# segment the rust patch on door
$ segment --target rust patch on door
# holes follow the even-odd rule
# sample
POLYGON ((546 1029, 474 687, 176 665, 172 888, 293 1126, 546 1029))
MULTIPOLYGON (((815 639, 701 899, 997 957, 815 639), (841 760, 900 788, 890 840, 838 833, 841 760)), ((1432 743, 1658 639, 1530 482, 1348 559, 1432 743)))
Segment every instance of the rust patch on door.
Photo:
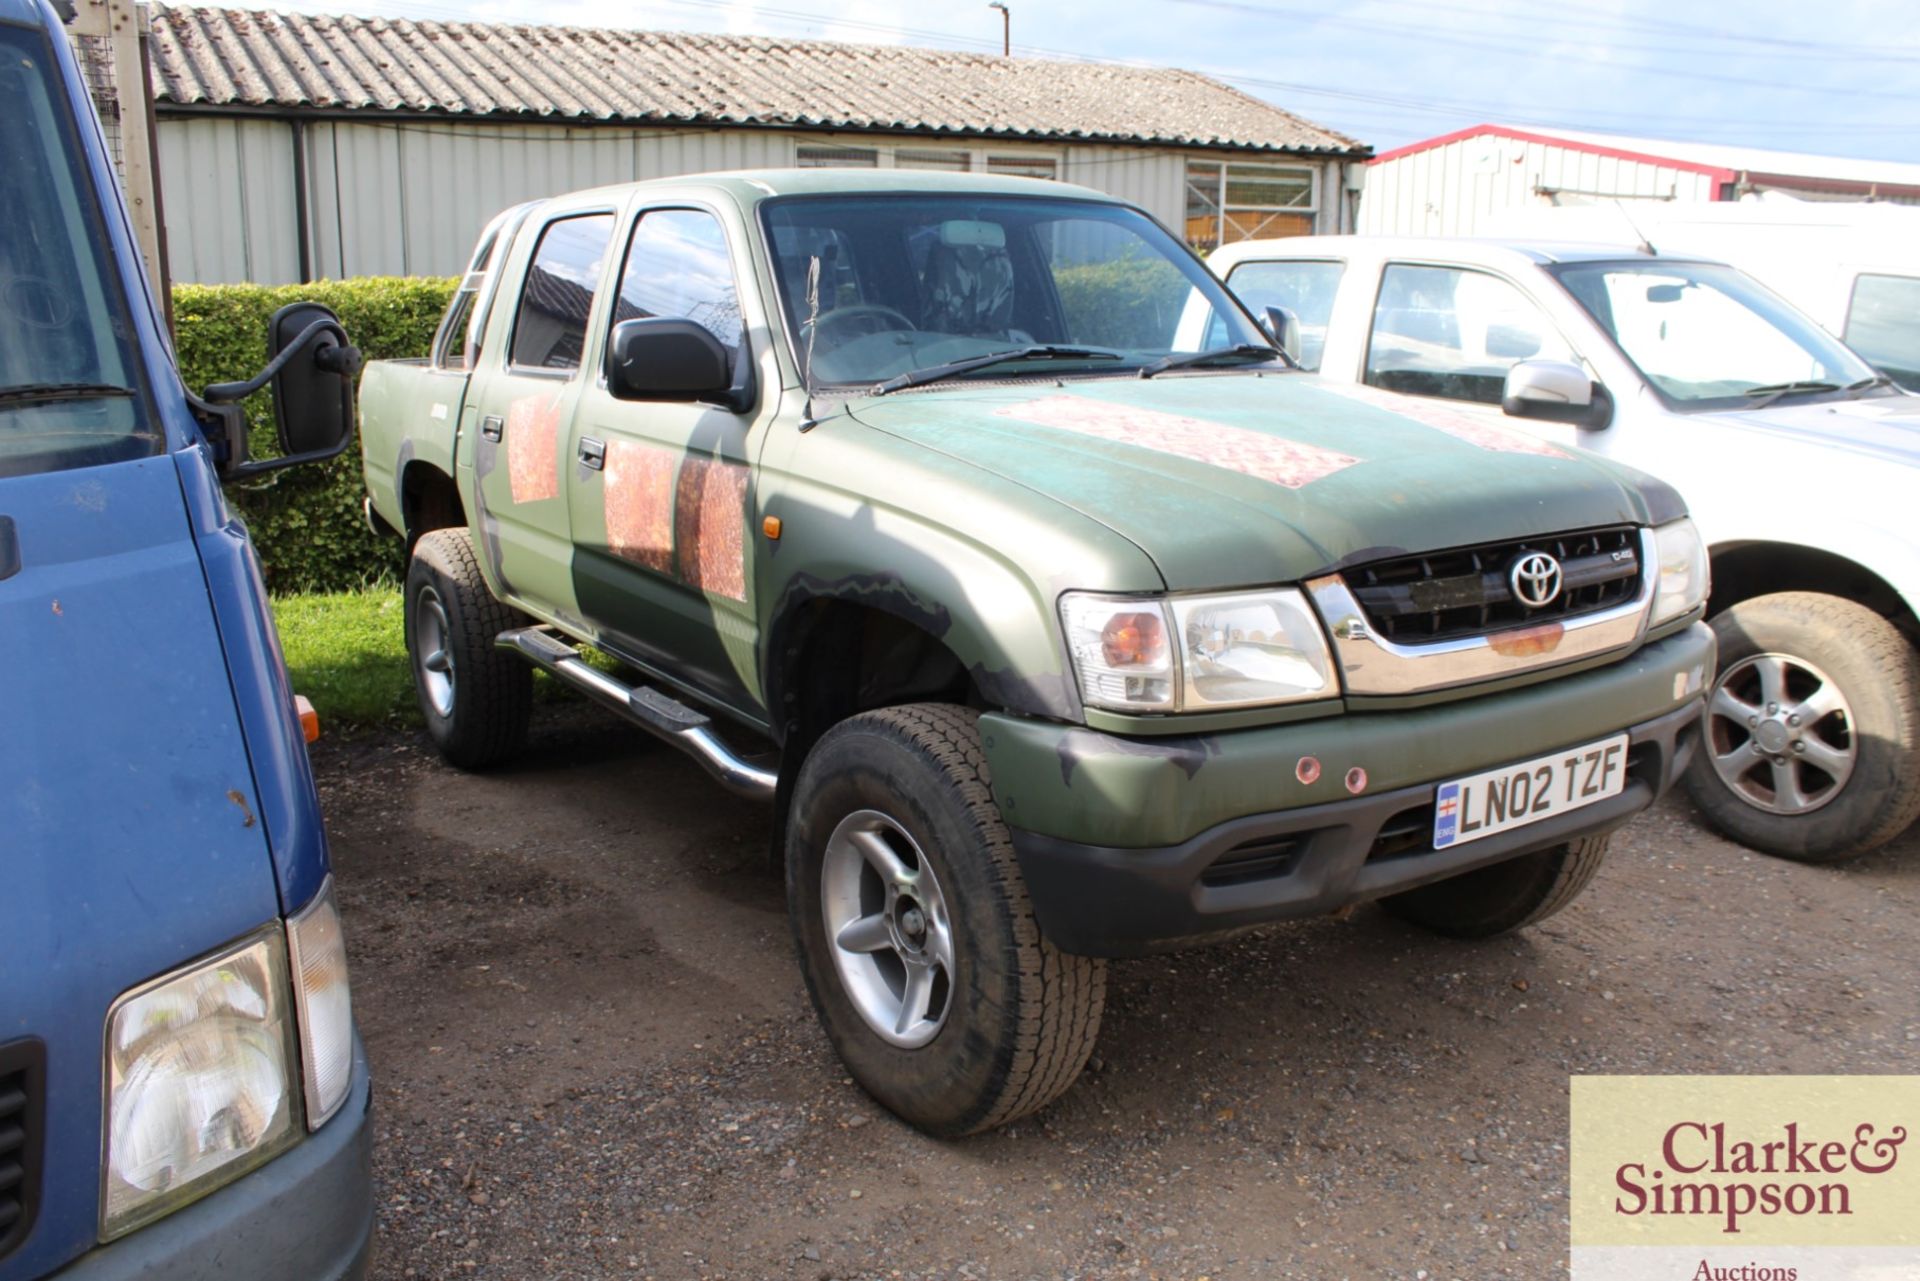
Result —
POLYGON ((998 409, 998 414, 1223 468, 1295 490, 1358 463, 1359 459, 1338 452, 1231 425, 1151 410, 1081 400, 1070 396, 1051 396, 998 409))
POLYGON ((515 400, 509 405, 505 423, 510 495, 515 504, 556 498, 559 493, 559 473, 558 453, 561 391, 528 395, 515 400))
POLYGON ((677 571, 688 585, 737 600, 746 600, 744 576, 747 469, 741 464, 689 456, 681 466, 675 497, 674 535, 677 571))
POLYGON ((664 447, 615 438, 607 442, 604 472, 603 499, 609 551, 664 575, 672 571, 674 526, 674 473, 680 452, 664 447))

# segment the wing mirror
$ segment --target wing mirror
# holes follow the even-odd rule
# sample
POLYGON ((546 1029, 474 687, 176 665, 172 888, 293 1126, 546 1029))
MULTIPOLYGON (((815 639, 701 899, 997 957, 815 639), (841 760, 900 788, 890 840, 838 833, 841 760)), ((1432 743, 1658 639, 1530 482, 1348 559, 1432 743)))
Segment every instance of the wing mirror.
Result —
POLYGON ((1572 424, 1583 430, 1601 430, 1610 423, 1613 405, 1610 395, 1579 366, 1569 362, 1548 360, 1521 360, 1509 368, 1503 384, 1502 411, 1511 416, 1572 424))
POLYGON ((614 326, 608 342, 605 373, 610 394, 619 400, 648 401, 706 402, 721 405, 739 414, 751 406, 750 390, 737 384, 733 372, 733 356, 706 327, 690 319, 648 318, 623 321, 614 326))
POLYGON ((1301 338, 1300 323, 1296 314, 1288 308, 1277 306, 1268 306, 1263 309, 1261 325, 1278 348, 1283 351, 1292 363, 1299 366, 1301 357, 1301 338))
POLYGON ((223 480, 238 479, 298 464, 321 461, 342 453, 351 440, 354 424, 354 380, 362 366, 362 354, 350 341, 336 314, 319 303, 297 302, 275 311, 268 324, 269 363, 258 375, 244 382, 209 385, 192 405, 215 449, 218 468, 223 480), (250 461, 247 425, 241 402, 270 383, 281 457, 250 461))

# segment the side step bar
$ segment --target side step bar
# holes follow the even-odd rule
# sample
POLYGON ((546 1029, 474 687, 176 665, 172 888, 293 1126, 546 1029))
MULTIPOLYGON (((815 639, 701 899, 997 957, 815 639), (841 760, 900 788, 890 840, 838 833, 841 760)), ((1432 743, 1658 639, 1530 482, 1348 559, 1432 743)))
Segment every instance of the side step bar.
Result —
POLYGON ((632 686, 588 664, 573 645, 541 626, 529 626, 500 633, 496 645, 513 651, 627 719, 694 757, 716 780, 735 794, 765 802, 773 800, 778 773, 734 752, 715 731, 710 717, 648 686, 632 686))

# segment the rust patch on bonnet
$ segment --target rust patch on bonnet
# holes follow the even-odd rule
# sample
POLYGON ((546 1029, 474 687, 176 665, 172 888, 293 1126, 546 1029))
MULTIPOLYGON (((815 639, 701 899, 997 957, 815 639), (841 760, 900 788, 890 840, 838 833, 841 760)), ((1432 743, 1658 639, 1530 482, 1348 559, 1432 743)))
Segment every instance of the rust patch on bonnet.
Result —
POLYGON ((682 465, 675 496, 674 535, 677 568, 681 578, 691 586, 736 600, 745 600, 744 565, 747 468, 740 464, 689 456, 682 465))
POLYGON ((603 499, 609 551, 664 575, 672 570, 674 523, 673 483, 678 451, 616 438, 607 442, 604 474, 603 499))
POLYGON ((1488 638, 1489 646, 1497 653, 1505 657, 1520 658, 1549 654, 1557 648, 1564 634, 1564 625, 1556 622, 1508 632, 1491 634, 1488 638))
POLYGON ((239 808, 243 816, 243 827, 250 828, 255 825, 255 818, 248 805, 243 793, 236 789, 230 789, 226 794, 227 799, 239 808))
POLYGON ((559 490, 559 471, 557 459, 560 419, 559 409, 560 391, 523 396, 509 404, 505 425, 510 493, 515 504, 557 498, 559 490))
POLYGON ((1346 397, 1396 414, 1488 451, 1527 454, 1556 458, 1567 458, 1566 451, 1521 431, 1494 424, 1428 399, 1385 392, 1362 385, 1323 382, 1318 385, 1321 390, 1346 397))
POLYGON ((1360 459, 1337 452, 1225 424, 1151 410, 1085 401, 1069 396, 1053 396, 999 408, 997 414, 1178 457, 1240 473, 1294 490, 1356 464, 1360 459))

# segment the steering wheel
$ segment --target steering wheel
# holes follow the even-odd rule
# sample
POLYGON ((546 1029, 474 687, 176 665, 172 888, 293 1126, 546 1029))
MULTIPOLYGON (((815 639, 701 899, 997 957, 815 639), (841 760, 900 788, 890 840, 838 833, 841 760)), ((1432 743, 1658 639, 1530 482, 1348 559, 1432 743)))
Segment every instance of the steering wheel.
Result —
MULTIPOLYGON (((891 327, 913 331, 917 331, 917 326, 903 314, 888 306, 873 304, 859 304, 838 308, 820 315, 817 324, 817 336, 824 336, 829 324, 840 325, 864 320, 869 321, 880 319, 898 322, 891 327)), ((868 332, 880 332, 881 326, 871 326, 868 332)))

